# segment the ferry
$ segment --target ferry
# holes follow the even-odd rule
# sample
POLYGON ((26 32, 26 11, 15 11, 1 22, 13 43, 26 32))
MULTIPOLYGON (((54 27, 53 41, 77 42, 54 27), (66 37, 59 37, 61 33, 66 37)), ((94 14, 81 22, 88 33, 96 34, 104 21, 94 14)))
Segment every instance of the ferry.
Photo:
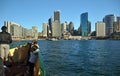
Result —
MULTIPOLYGON (((29 56, 29 54, 30 50, 29 52, 31 45, 30 43, 25 43, 27 44, 23 45, 13 48, 11 48, 9 53, 9 57, 8 58, 10 59, 8 59, 11 64, 11 66, 10 67, 6 67, 5 70, 5 76, 29 76, 28 68, 27 63, 29 56)), ((35 64, 34 71, 34 76, 45 76, 45 72, 44 65, 40 52, 39 54, 39 57, 36 62, 35 64)))
POLYGON ((56 38, 49 38, 49 41, 58 41, 58 39, 56 38))

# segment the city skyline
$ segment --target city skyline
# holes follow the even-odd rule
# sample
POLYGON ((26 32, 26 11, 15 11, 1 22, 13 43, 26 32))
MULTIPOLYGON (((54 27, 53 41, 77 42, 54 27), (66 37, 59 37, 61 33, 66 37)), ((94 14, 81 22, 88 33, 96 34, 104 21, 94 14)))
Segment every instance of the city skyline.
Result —
MULTIPOLYGON (((32 1, 24 0, 17 1, 15 0, 2 0, 0 3, 0 12, 1 10, 0 17, 0 27, 3 26, 5 20, 6 21, 10 21, 18 23, 24 27, 29 29, 30 28, 33 26, 38 26, 38 31, 41 32, 42 30, 42 23, 47 22, 49 18, 54 16, 54 12, 55 10, 59 10, 61 15, 60 14, 60 19, 61 23, 64 23, 66 21, 72 21, 74 25, 75 29, 78 29, 80 25, 80 15, 85 12, 88 12, 88 19, 91 23, 92 31, 96 30, 95 29, 95 23, 98 21, 102 21, 103 17, 106 15, 110 14, 114 14, 116 16, 114 17, 120 16, 120 9, 119 0, 102 0, 98 1, 90 0, 92 1, 83 0, 71 1, 67 0, 65 1, 43 0, 35 0, 37 1, 30 0, 32 1)), ((116 21, 116 18, 115 19, 116 21)))

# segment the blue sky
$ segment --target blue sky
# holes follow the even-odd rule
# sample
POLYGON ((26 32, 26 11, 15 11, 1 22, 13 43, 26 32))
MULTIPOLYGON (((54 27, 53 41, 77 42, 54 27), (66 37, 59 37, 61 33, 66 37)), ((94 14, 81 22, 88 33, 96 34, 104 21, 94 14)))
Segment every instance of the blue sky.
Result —
POLYGON ((114 14, 116 18, 116 16, 120 16, 120 0, 0 0, 0 28, 4 23, 4 21, 10 21, 15 22, 22 25, 24 27, 30 29, 35 25, 36 27, 37 25, 40 32, 42 31, 42 23, 47 22, 48 22, 48 18, 53 17, 54 15, 54 11, 56 10, 60 10, 60 17, 61 23, 68 21, 68 22, 72 21, 74 24, 75 29, 79 29, 78 28, 80 25, 80 15, 85 12, 88 12, 88 17, 90 22, 91 20, 92 30, 92 31, 95 30, 95 22, 99 21, 103 21, 102 20, 105 15, 112 14, 114 14))

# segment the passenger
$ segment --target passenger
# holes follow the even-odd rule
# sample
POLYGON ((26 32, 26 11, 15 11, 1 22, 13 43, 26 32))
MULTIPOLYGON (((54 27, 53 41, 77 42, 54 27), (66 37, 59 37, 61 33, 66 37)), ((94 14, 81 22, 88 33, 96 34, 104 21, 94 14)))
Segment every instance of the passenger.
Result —
POLYGON ((7 32, 7 27, 6 26, 2 26, 1 30, 3 31, 1 32, 0 33, 0 56, 2 59, 4 63, 4 64, 8 64, 8 57, 10 46, 9 44, 12 43, 12 39, 10 33, 7 32))
POLYGON ((28 76, 34 76, 34 69, 35 63, 38 57, 38 54, 40 50, 39 51, 39 46, 37 42, 38 41, 33 41, 31 46, 30 55, 28 66, 29 66, 29 73, 30 75, 28 76))

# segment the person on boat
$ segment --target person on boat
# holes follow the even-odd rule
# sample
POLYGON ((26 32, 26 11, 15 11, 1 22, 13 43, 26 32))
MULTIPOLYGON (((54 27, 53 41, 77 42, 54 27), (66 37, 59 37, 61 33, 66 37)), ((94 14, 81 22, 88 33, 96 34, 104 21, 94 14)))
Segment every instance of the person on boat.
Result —
POLYGON ((7 32, 7 27, 6 26, 2 26, 1 28, 2 32, 0 32, 0 56, 3 60, 4 64, 7 64, 8 60, 8 57, 10 46, 9 44, 12 43, 12 38, 10 34, 10 33, 7 32))
POLYGON ((33 41, 31 47, 29 60, 28 64, 29 68, 29 73, 30 75, 28 76, 34 76, 34 69, 35 63, 38 57, 38 54, 40 50, 39 51, 39 46, 37 42, 38 41, 33 41))

